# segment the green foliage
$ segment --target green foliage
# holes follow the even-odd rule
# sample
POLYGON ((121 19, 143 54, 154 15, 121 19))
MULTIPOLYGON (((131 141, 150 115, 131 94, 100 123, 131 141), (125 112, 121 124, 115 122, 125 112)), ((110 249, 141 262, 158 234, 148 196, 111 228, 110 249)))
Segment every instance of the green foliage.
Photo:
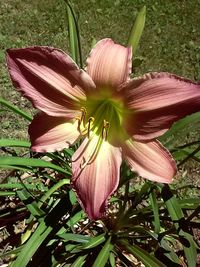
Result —
POLYGON ((135 55, 140 39, 142 35, 143 30, 145 25, 146 11, 146 7, 144 6, 140 11, 137 16, 134 24, 131 30, 130 37, 129 35, 128 42, 128 46, 130 46, 132 47, 133 57, 135 57, 135 55))
MULTIPOLYGON (((26 158, 19 155, 18 149, 22 147, 27 149, 29 145, 26 141, 6 140, 1 140, 3 147, 12 147, 12 153, 18 156, 1 157, 0 164, 1 168, 13 169, 18 180, 14 183, 8 182, 1 185, 0 195, 8 198, 13 197, 18 198, 26 213, 22 216, 26 222, 24 230, 20 235, 19 243, 16 250, 15 245, 11 253, 6 252, 1 255, 2 258, 8 257, 14 267, 21 266, 26 266, 31 262, 36 266, 41 263, 47 263, 51 266, 102 266, 115 266, 116 261, 128 267, 136 261, 140 261, 146 266, 182 266, 183 263, 190 267, 196 266, 196 259, 198 247, 194 240, 192 229, 200 228, 199 215, 199 198, 179 199, 177 191, 171 190, 168 186, 156 185, 147 181, 141 188, 136 189, 130 180, 130 173, 124 170, 122 179, 126 184, 126 189, 117 192, 114 200, 110 202, 110 209, 107 217, 98 222, 88 222, 84 214, 72 193, 69 182, 65 177, 70 177, 70 167, 65 158, 73 152, 67 151, 48 156, 55 164, 36 157, 43 157, 38 155, 26 158), (23 173, 31 175, 31 180, 23 182, 21 178, 23 173), (113 209, 121 211, 112 213, 113 209), (48 180, 51 184, 44 185, 48 180)), ((196 142, 197 148, 190 149, 190 145, 182 147, 175 147, 173 153, 177 160, 187 160, 194 156, 196 161, 200 161, 199 148, 199 142, 196 142)), ((14 223, 22 213, 20 208, 17 204, 14 215, 4 209, 0 218, 5 222, 11 217, 15 216, 14 223)))
MULTIPOLYGON (((199 248, 194 239, 193 230, 200 228, 200 201, 198 197, 185 197, 180 194, 181 187, 174 188, 167 185, 157 184, 142 181, 139 185, 134 182, 135 175, 123 163, 121 171, 121 180, 119 188, 114 197, 110 200, 107 216, 96 222, 89 221, 77 201, 76 196, 70 186, 71 169, 70 160, 75 148, 66 149, 62 152, 41 154, 29 152, 30 143, 22 140, 1 139, 0 144, 3 155, 0 159, 0 168, 7 170, 4 180, 0 187, 0 196, 4 196, 0 217, 3 228, 24 221, 22 232, 8 234, 7 239, 11 245, 11 251, 3 251, 0 256, 1 258, 11 262, 13 267, 34 266, 102 266, 129 266, 141 262, 146 266, 184 266, 194 267, 196 263, 196 258, 199 248), (6 205, 8 201, 14 204, 12 209, 6 205)), ((174 145, 174 141, 180 130, 192 123, 196 124, 199 120, 199 112, 178 122, 166 133, 162 140, 169 148, 180 165, 192 159, 199 163, 200 159, 200 140, 182 145, 174 145)), ((78 25, 73 7, 70 2, 66 0, 68 17, 70 49, 73 57, 76 62, 82 65, 82 58, 78 25)), ((129 41, 135 53, 144 25, 145 9, 142 9, 133 28, 129 41)), ((0 103, 9 110, 28 121, 32 120, 30 115, 1 98, 0 103)), ((119 5, 121 1, 115 1, 115 6, 119 5)), ((151 7, 157 9, 157 2, 151 7)), ((0 35, 0 39, 5 37, 0 35)))
MULTIPOLYGON (((49 153, 46 157, 37 154, 27 157, 20 156, 20 149, 29 149, 29 142, 5 139, 0 142, 5 147, 11 147, 15 156, 9 157, 5 156, 0 158, 0 168, 13 168, 16 178, 10 177, 7 182, 0 185, 0 194, 5 197, 14 197, 20 204, 16 204, 14 215, 6 210, 1 213, 0 218, 6 223, 7 218, 14 216, 19 219, 23 211, 23 217, 26 222, 24 229, 19 236, 17 248, 13 247, 12 253, 5 252, 1 255, 2 259, 6 257, 13 261, 12 266, 27 266, 30 261, 37 266, 41 262, 49 262, 51 266, 95 266, 114 266, 116 261, 128 266, 135 261, 140 261, 146 266, 182 266, 183 262, 191 267, 195 266, 198 247, 194 239, 192 229, 200 228, 199 213, 200 202, 199 198, 179 198, 178 189, 170 189, 169 185, 155 184, 147 181, 137 188, 130 179, 134 177, 130 172, 126 165, 122 165, 121 178, 122 182, 115 196, 110 202, 108 216, 97 222, 90 222, 81 209, 71 188, 69 179, 70 173, 69 159, 75 148, 67 149, 62 152, 53 154, 49 153), (22 181, 23 173, 28 175, 28 179, 22 181)), ((182 151, 183 147, 175 148, 175 152, 182 151)), ((200 153, 195 156, 200 160, 200 153)), ((191 146, 184 145, 184 149, 191 146)))
POLYGON ((7 101, 2 98, 0 98, 0 104, 1 104, 9 109, 14 112, 14 113, 19 115, 29 121, 33 120, 32 119, 32 117, 25 112, 21 110, 13 105, 8 101, 7 101))
POLYGON ((80 39, 78 23, 76 17, 74 10, 69 0, 65 0, 67 7, 68 28, 69 35, 69 39, 71 55, 74 60, 77 64, 79 63, 81 68, 83 68, 82 55, 80 39))

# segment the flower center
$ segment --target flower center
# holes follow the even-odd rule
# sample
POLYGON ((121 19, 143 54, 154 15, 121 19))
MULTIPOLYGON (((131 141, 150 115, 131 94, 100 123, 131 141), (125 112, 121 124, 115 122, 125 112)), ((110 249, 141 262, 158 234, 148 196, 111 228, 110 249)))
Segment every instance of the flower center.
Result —
POLYGON ((122 126, 125 115, 126 109, 125 111, 124 105, 122 99, 112 97, 104 96, 99 97, 90 96, 86 101, 81 109, 81 116, 76 118, 79 122, 79 130, 82 135, 87 135, 89 139, 89 137, 95 134, 96 135, 101 136, 103 140, 107 140, 112 142, 116 141, 120 139, 124 136, 124 131, 122 126))
MULTIPOLYGON (((108 90, 101 90, 103 91, 98 91, 94 94, 88 96, 86 101, 82 103, 80 111, 80 116, 76 117, 78 121, 78 129, 81 135, 86 138, 84 147, 79 157, 82 157, 82 160, 80 164, 80 170, 84 169, 87 165, 92 164, 97 157, 101 150, 103 146, 107 142, 114 146, 120 146, 123 141, 129 137, 125 130, 124 122, 129 114, 129 110, 124 106, 123 96, 117 95, 117 92, 112 92, 108 90)), ((78 159, 74 159, 75 161, 78 159)))

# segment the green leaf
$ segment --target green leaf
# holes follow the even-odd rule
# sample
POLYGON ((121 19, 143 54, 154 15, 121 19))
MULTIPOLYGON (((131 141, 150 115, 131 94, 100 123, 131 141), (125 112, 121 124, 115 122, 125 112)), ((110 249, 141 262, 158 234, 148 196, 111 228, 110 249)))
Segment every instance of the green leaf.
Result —
POLYGON ((187 239, 187 244, 183 245, 184 251, 188 264, 189 267, 196 267, 197 250, 197 246, 193 238, 193 236, 186 232, 180 229, 179 236, 182 236, 186 241, 187 239))
POLYGON ((0 166, 1 168, 5 168, 8 166, 12 167, 14 168, 19 166, 22 167, 22 166, 26 168, 27 166, 34 167, 38 167, 49 168, 67 175, 70 175, 70 173, 62 168, 56 165, 49 162, 47 162, 41 159, 30 158, 14 157, 1 157, 0 160, 0 166))
POLYGON ((75 13, 73 8, 69 0, 65 0, 65 1, 67 5, 67 9, 68 25, 69 38, 71 55, 75 62, 78 64, 78 62, 80 62, 80 66, 82 69, 82 56, 80 39, 79 32, 78 24, 77 22, 75 13))
POLYGON ((166 242, 165 238, 164 236, 160 242, 161 247, 163 248, 165 252, 163 252, 165 256, 171 260, 173 262, 179 264, 181 264, 181 261, 178 256, 174 251, 174 247, 169 245, 167 241, 166 242))
MULTIPOLYGON (((68 244, 65 246, 65 250, 68 252, 69 252, 73 251, 74 253, 74 249, 75 251, 78 246, 79 248, 79 245, 75 244, 68 244)), ((78 250, 79 253, 81 250, 78 250)))
POLYGON ((154 216, 154 228, 155 226, 154 232, 158 234, 160 231, 160 224, 159 211, 159 207, 157 201, 155 191, 154 193, 153 189, 149 196, 151 205, 152 207, 153 212, 154 216))
POLYGON ((178 202, 181 208, 184 209, 196 209, 199 205, 200 207, 200 198, 191 198, 189 199, 178 199, 178 202))
MULTIPOLYGON (((12 169, 26 171, 32 171, 32 168, 30 167, 26 167, 24 166, 22 167, 9 165, 4 164, 6 165, 3 164, 2 167, 0 163, 0 168, 8 169, 12 169)), ((0 160, 1 162, 1 157, 0 160)))
MULTIPOLYGON (((101 235, 94 237, 84 237, 85 241, 86 241, 86 238, 88 239, 87 242, 84 242, 86 244, 78 245, 80 246, 74 245, 72 247, 68 248, 70 247, 67 248, 70 249, 74 252, 73 253, 79 252, 83 250, 93 249, 95 247, 101 244, 106 241, 105 233, 101 234, 101 235)), ((80 242, 80 237, 78 238, 80 242)), ((82 244, 83 242, 83 241, 82 239, 82 244)))
POLYGON ((0 147, 24 147, 29 148, 31 146, 30 142, 26 141, 17 140, 7 139, 0 139, 0 147))
POLYGON ((184 215, 180 206, 177 199, 176 198, 172 193, 168 185, 164 185, 163 187, 162 185, 162 191, 161 193, 166 206, 167 206, 168 211, 172 220, 176 223, 181 219, 184 218, 184 215))
POLYGON ((176 228, 178 232, 179 236, 188 241, 188 245, 183 245, 185 256, 188 262, 188 266, 193 267, 197 266, 196 265, 196 261, 197 251, 193 238, 190 234, 185 231, 185 228, 187 228, 187 226, 184 222, 184 215, 182 210, 176 198, 172 193, 169 186, 168 185, 164 185, 163 187, 162 185, 162 189, 161 193, 166 205, 171 218, 174 222, 176 228), (184 230, 182 229, 182 225, 184 225, 184 230))
POLYGON ((35 252, 46 238, 52 230, 52 227, 46 225, 44 219, 39 225, 32 236, 25 245, 14 263, 13 263, 12 267, 26 267, 28 262, 30 261, 35 252))
POLYGON ((158 239, 158 234, 157 234, 154 232, 150 230, 149 230, 142 226, 138 226, 137 224, 137 226, 133 225, 134 226, 129 226, 129 230, 128 230, 124 232, 120 232, 116 234, 118 238, 130 237, 131 236, 130 234, 130 230, 134 232, 134 236, 137 238, 137 234, 136 236, 135 233, 141 234, 146 236, 148 237, 146 238, 151 237, 157 241, 158 239))
POLYGON ((27 188, 25 189, 36 191, 34 190, 44 191, 48 189, 48 188, 44 186, 45 185, 39 183, 35 184, 31 184, 15 183, 7 183, 5 184, 0 184, 0 189, 22 189, 27 188))
POLYGON ((113 244, 111 242, 111 237, 109 237, 105 244, 98 255, 93 265, 91 266, 94 267, 100 267, 98 266, 104 267, 106 264, 109 258, 110 254, 110 252, 111 252, 113 248, 113 244))
MULTIPOLYGON (((151 182, 147 181, 145 181, 144 185, 142 187, 139 192, 138 191, 135 195, 134 201, 133 201, 131 206, 126 213, 126 215, 122 217, 122 221, 126 220, 128 217, 128 221, 130 216, 135 215, 135 208, 145 197, 146 196, 150 193, 149 192, 152 187, 153 186, 151 182)), ((118 221, 120 221, 119 218, 118 221)))
POLYGON ((72 231, 74 229, 74 225, 78 223, 79 221, 85 217, 85 214, 83 210, 82 210, 80 211, 79 211, 74 215, 70 217, 67 223, 68 226, 71 227, 72 231))
POLYGON ((21 250, 24 246, 23 244, 22 246, 20 246, 12 250, 7 251, 1 254, 0 253, 0 258, 9 257, 7 256, 12 256, 13 258, 14 255, 18 255, 21 250))
POLYGON ((68 179, 63 179, 61 180, 55 184, 46 192, 45 193, 41 198, 40 200, 40 204, 39 202, 38 205, 40 208, 44 202, 57 190, 61 187, 65 185, 70 183, 70 180, 68 179))
POLYGON ((61 234, 57 233, 57 237, 58 236, 66 241, 67 240, 76 242, 81 243, 88 243, 88 240, 91 238, 88 236, 84 236, 80 234, 64 233, 61 234))
POLYGON ((2 98, 0 98, 0 104, 4 105, 5 106, 15 113, 26 119, 26 120, 31 121, 32 119, 32 117, 30 115, 16 107, 14 105, 2 98))
POLYGON ((134 24, 131 30, 131 32, 128 39, 128 46, 131 46, 132 48, 133 55, 135 56, 136 51, 142 34, 145 25, 146 11, 146 6, 144 6, 139 12, 137 16, 134 24))
MULTIPOLYGON (((11 216, 9 215, 13 216, 13 215, 12 211, 4 211, 3 213, 1 209, 0 218, 2 220, 7 216, 11 216)), ((26 207, 22 207, 24 208, 17 208, 15 209, 15 213, 16 215, 27 210, 26 207)))
POLYGON ((86 255, 82 255, 77 258, 71 266, 72 267, 79 267, 83 266, 83 265, 85 262, 85 260, 87 256, 87 253, 86 255))
POLYGON ((102 234, 95 237, 93 237, 85 244, 81 246, 81 249, 90 249, 95 247, 99 245, 104 242, 105 242, 106 239, 105 234, 105 233, 102 234))
POLYGON ((170 140, 170 144, 176 137, 175 133, 176 134, 179 131, 186 128, 189 124, 195 124, 200 121, 200 112, 196 113, 195 113, 184 118, 175 123, 160 139, 162 141, 166 139, 167 138, 172 137, 170 136, 174 135, 172 140, 170 140))
POLYGON ((33 198, 32 196, 28 191, 24 190, 19 190, 21 191, 17 191, 17 194, 20 199, 26 204, 26 206, 31 213, 34 217, 40 217, 44 216, 45 213, 39 208, 37 203, 33 198))
POLYGON ((127 242, 129 241, 124 240, 120 240, 120 243, 124 246, 127 251, 128 252, 132 254, 146 266, 144 267, 166 267, 166 265, 165 265, 152 255, 151 255, 146 251, 136 245, 132 245, 127 242))
POLYGON ((184 150, 184 152, 188 155, 180 162, 179 162, 178 166, 182 165, 183 164, 188 160, 191 158, 199 162, 200 162, 200 144, 197 148, 192 151, 191 150, 189 149, 184 150), (187 151, 191 151, 191 152, 188 153, 187 151))
MULTIPOLYGON (((64 198, 60 199, 53 209, 48 213, 46 217, 41 219, 39 225, 33 234, 24 246, 16 260, 13 264, 12 267, 26 267, 28 263, 44 241, 54 228, 54 227, 59 225, 58 223, 63 216, 68 212, 68 208, 67 206, 68 200, 65 196, 64 198)), ((60 227, 62 227, 61 224, 60 227)))
POLYGON ((116 265, 115 257, 114 253, 111 252, 109 258, 109 260, 111 267, 115 267, 116 265))
POLYGON ((16 195, 16 192, 8 191, 0 191, 0 196, 4 197, 7 196, 12 196, 16 195))

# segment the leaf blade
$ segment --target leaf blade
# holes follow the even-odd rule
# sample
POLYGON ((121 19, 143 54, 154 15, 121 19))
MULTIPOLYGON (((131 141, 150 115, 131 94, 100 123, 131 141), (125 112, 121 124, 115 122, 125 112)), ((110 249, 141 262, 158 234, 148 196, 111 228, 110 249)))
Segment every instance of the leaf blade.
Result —
POLYGON ((9 109, 15 113, 19 115, 29 121, 32 121, 32 117, 28 114, 15 106, 8 101, 2 98, 0 98, 0 104, 1 104, 9 109))
POLYGON ((131 46, 132 48, 133 55, 135 55, 140 39, 142 35, 143 30, 145 25, 146 11, 146 6, 144 6, 139 12, 137 16, 134 24, 131 30, 131 32, 128 39, 128 46, 131 46))
POLYGON ((110 236, 101 250, 96 259, 92 267, 100 267, 98 266, 104 267, 106 264, 109 258, 110 254, 110 252, 111 252, 113 248, 113 244, 111 242, 111 236, 110 236))
POLYGON ((165 265, 156 258, 141 248, 136 245, 131 245, 125 240, 121 240, 120 243, 125 247, 128 252, 133 254, 136 258, 143 262, 146 267, 166 267, 166 265, 165 265))

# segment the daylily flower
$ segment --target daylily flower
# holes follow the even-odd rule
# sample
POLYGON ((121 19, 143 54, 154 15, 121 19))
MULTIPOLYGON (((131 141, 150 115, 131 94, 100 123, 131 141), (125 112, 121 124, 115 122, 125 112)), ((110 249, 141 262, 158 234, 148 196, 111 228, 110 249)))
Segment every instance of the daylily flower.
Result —
POLYGON ((122 160, 126 161, 130 168, 141 176, 150 180, 169 184, 176 172, 176 165, 170 153, 155 139, 165 133, 175 121, 187 115, 200 110, 200 85, 189 80, 167 73, 150 73, 138 78, 130 79, 131 65, 131 48, 116 44, 110 39, 103 39, 95 46, 87 60, 87 66, 85 71, 79 69, 70 57, 60 50, 47 47, 33 47, 21 49, 10 49, 7 53, 8 68, 14 85, 40 112, 35 116, 29 128, 29 132, 33 151, 40 152, 51 152, 61 150, 72 145, 78 140, 83 139, 82 143, 72 157, 72 184, 76 191, 81 204, 91 219, 97 219, 105 214, 107 201, 110 195, 116 190, 119 183, 120 167, 122 160))

